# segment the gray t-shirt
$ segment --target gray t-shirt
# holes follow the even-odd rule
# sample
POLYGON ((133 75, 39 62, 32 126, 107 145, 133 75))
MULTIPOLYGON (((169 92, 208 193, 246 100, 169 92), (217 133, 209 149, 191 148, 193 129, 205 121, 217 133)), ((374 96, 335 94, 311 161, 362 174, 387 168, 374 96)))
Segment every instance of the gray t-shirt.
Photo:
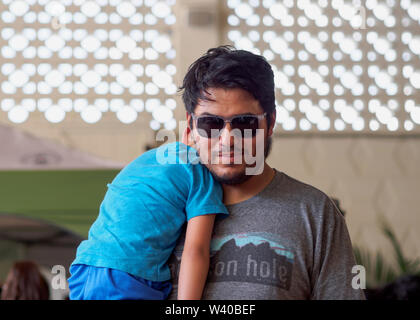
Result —
MULTIPOLYGON (((261 300, 278 299, 365 299, 363 290, 352 288, 352 268, 355 264, 351 242, 344 218, 333 202, 326 194, 314 187, 299 181, 276 169, 274 178, 262 191, 253 197, 237 204, 227 205, 230 215, 224 219, 216 219, 211 244, 211 257, 209 274, 202 298, 206 300, 218 299, 222 300, 237 299, 261 300)), ((173 283, 173 291, 168 299, 177 299, 177 281, 185 233, 185 229, 169 262, 173 283)))

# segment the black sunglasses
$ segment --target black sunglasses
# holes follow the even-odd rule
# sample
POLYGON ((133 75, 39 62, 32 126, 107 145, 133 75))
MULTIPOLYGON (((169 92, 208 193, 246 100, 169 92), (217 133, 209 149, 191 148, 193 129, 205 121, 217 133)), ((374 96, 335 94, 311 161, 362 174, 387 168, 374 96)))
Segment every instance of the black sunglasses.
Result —
POLYGON ((197 116, 191 113, 192 118, 196 121, 196 126, 198 130, 199 135, 203 137, 210 138, 215 138, 220 136, 222 129, 225 127, 226 123, 230 123, 232 129, 239 129, 243 138, 247 134, 248 136, 250 131, 252 138, 256 135, 257 130, 259 127, 259 120, 265 119, 266 113, 256 115, 252 114, 237 115, 227 118, 215 115, 201 115, 197 116))

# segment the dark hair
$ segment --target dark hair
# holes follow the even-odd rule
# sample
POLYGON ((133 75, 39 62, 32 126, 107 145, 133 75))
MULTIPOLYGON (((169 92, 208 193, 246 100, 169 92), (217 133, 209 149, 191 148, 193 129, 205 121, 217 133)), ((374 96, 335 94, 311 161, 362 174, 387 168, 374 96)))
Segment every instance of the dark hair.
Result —
POLYGON ((47 282, 39 270, 38 266, 34 262, 28 261, 23 261, 19 262, 16 262, 11 269, 2 288, 1 297, 2 300, 49 300, 49 288, 47 282))
MULTIPOLYGON (((188 113, 193 113, 199 99, 212 101, 206 94, 208 88, 220 88, 227 89, 240 88, 250 93, 259 103, 262 108, 269 116, 275 109, 275 100, 274 75, 270 65, 263 56, 256 55, 250 52, 242 50, 237 50, 231 46, 227 45, 209 49, 206 54, 201 57, 190 66, 181 86, 178 91, 184 90, 182 96, 185 107, 188 113)), ((267 116, 267 126, 269 126, 271 118, 267 116)))

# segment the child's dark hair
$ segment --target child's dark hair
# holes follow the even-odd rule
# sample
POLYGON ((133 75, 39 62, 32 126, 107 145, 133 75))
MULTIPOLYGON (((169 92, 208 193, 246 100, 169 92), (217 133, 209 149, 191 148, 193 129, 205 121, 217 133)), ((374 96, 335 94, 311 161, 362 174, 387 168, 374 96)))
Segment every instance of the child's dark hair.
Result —
MULTIPOLYGON (((190 66, 181 86, 178 91, 183 91, 182 96, 185 107, 188 113, 193 113, 199 99, 213 101, 205 94, 208 88, 220 88, 227 89, 240 88, 245 90, 251 94, 259 103, 262 108, 269 115, 275 110, 275 100, 274 75, 271 67, 264 57, 242 50, 237 50, 231 46, 227 45, 209 49, 206 54, 201 57, 190 66)), ((271 117, 267 116, 267 126, 271 125, 270 124, 271 117)))

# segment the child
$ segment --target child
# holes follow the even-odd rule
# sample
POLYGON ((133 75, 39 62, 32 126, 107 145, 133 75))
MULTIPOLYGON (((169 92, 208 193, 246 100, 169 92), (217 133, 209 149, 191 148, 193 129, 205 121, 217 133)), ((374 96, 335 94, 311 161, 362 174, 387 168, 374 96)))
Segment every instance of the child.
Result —
POLYGON ((200 299, 202 294, 209 267, 210 243, 215 215, 220 214, 225 217, 228 212, 222 201, 223 195, 221 185, 215 181, 206 167, 198 163, 199 158, 195 149, 180 142, 175 142, 147 151, 125 167, 108 186, 108 190, 100 206, 98 218, 91 227, 88 238, 79 245, 75 259, 70 268, 69 288, 71 300, 146 299, 166 299, 171 291, 170 272, 167 262, 181 233, 184 222, 188 221, 179 277, 178 299, 200 299))

